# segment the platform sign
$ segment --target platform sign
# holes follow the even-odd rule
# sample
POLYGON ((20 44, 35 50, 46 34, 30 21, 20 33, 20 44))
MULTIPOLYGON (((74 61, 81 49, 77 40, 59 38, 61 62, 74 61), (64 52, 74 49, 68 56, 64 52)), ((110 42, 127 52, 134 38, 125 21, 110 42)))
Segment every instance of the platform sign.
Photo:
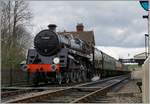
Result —
POLYGON ((140 2, 140 4, 145 11, 148 11, 149 9, 149 5, 148 0, 143 0, 138 2, 140 2))

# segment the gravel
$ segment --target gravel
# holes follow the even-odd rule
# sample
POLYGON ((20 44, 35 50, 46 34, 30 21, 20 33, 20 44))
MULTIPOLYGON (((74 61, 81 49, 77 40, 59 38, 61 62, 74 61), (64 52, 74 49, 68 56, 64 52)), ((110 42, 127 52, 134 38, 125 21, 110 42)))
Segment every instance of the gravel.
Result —
POLYGON ((106 97, 106 99, 109 98, 113 99, 108 102, 112 103, 142 103, 142 93, 140 93, 140 91, 137 85, 136 84, 137 81, 140 81, 138 80, 130 80, 129 82, 124 85, 123 84, 123 88, 122 86, 118 91, 114 92, 109 92, 106 97))

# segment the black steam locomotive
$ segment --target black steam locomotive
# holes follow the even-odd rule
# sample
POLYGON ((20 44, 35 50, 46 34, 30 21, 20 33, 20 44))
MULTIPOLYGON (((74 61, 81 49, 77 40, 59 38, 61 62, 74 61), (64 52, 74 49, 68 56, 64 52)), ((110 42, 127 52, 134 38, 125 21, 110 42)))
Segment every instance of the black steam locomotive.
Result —
POLYGON ((78 82, 90 80, 94 75, 101 77, 112 76, 120 74, 122 74, 126 71, 123 71, 123 66, 120 62, 99 50, 93 47, 92 47, 84 41, 78 38, 72 36, 72 34, 64 33, 64 35, 61 35, 56 32, 56 25, 52 24, 48 26, 50 28, 41 31, 35 36, 34 41, 34 49, 30 49, 29 48, 27 57, 26 66, 27 71, 31 73, 32 75, 33 82, 34 84, 38 84, 40 82, 44 82, 46 83, 50 81, 53 82, 57 82, 60 84, 63 82, 67 83, 72 82, 78 82), (91 48, 94 50, 90 51, 90 49, 91 48))

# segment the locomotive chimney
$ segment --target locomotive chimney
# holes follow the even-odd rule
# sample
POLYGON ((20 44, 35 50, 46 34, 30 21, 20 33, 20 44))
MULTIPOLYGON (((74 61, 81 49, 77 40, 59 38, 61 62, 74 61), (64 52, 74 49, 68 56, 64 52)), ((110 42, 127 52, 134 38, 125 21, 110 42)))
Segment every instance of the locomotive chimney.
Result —
POLYGON ((58 27, 54 24, 49 24, 48 27, 50 31, 52 31, 56 32, 56 27, 58 27))
POLYGON ((83 32, 84 31, 84 27, 82 23, 78 23, 76 27, 76 31, 79 32, 83 32))

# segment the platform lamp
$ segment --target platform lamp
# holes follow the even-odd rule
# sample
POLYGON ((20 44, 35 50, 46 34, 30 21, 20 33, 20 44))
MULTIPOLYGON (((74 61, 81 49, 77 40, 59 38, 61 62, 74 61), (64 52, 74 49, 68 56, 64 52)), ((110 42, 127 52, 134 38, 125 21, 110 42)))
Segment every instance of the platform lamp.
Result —
POLYGON ((146 58, 147 58, 149 54, 148 50, 149 42, 149 35, 147 34, 145 34, 145 54, 146 58))
MULTIPOLYGON (((150 50, 150 46, 149 42, 150 40, 149 39, 149 35, 147 34, 145 34, 145 50, 146 60, 149 55, 150 50), (147 43, 148 41, 148 45, 147 43), (148 39, 147 40, 147 38, 148 38, 148 39), (148 47, 149 48, 147 48, 147 47, 148 47), (147 50, 148 49, 148 52, 147 50)), ((143 15, 143 19, 147 19, 148 21, 149 16, 147 15, 143 15)), ((148 24, 148 30, 149 28, 149 22, 148 24)))

